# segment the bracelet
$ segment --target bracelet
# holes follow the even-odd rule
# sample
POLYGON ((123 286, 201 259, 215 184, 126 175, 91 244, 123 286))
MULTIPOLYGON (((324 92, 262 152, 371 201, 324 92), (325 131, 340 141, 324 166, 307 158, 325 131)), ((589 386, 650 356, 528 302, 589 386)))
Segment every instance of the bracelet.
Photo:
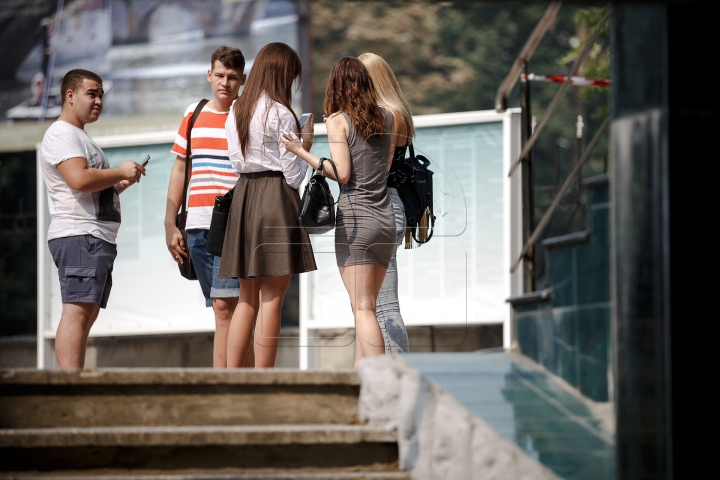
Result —
POLYGON ((320 157, 318 167, 315 169, 318 171, 322 171, 322 166, 324 161, 329 160, 327 157, 320 157))

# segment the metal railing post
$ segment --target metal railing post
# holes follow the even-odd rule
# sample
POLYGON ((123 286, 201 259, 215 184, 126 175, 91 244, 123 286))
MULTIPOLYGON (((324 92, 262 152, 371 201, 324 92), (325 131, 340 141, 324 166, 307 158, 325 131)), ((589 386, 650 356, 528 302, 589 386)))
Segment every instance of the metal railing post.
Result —
POLYGON ((301 88, 301 98, 302 108, 304 113, 311 113, 313 104, 312 91, 312 72, 310 32, 310 25, 309 0, 297 0, 298 16, 298 48, 303 70, 301 88))
MULTIPOLYGON (((582 116, 578 114, 576 125, 577 151, 576 162, 579 162, 582 157, 583 151, 583 129, 584 125, 582 116)), ((579 204, 581 200, 581 191, 582 175, 582 171, 578 174, 577 187, 577 198, 579 204)))
POLYGON ((497 113, 504 113, 507 109, 507 101, 510 93, 517 82, 523 67, 523 63, 527 62, 533 55, 537 47, 544 37, 548 29, 552 26, 563 2, 554 0, 549 3, 540 19, 512 65, 509 72, 501 84, 496 95, 495 106, 497 113))
MULTIPOLYGON (((532 152, 530 152, 522 166, 522 205, 523 227, 523 242, 527 243, 535 226, 534 215, 534 177, 532 152)), ((532 134, 531 90, 530 81, 522 80, 520 86, 521 112, 521 143, 523 148, 532 134)), ((534 247, 524 254, 524 292, 531 292, 535 290, 535 282, 534 247)), ((523 62, 523 73, 528 74, 527 62, 523 62)))

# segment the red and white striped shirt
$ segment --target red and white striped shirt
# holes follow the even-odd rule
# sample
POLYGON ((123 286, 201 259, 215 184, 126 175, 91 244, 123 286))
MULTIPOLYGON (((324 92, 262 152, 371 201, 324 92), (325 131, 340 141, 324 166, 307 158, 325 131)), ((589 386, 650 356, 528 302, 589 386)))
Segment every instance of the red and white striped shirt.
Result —
MULTIPOLYGON (((215 197, 219 195, 223 195, 236 185, 237 177, 235 171, 229 161, 228 152, 228 146, 225 129, 225 123, 229 112, 217 112, 205 105, 201 112, 198 116, 191 132, 192 144, 192 169, 189 187, 188 212, 186 229, 209 229, 215 197)), ((196 102, 187 108, 171 152, 183 158, 186 156, 187 141, 186 137, 188 124, 197 105, 196 102)))

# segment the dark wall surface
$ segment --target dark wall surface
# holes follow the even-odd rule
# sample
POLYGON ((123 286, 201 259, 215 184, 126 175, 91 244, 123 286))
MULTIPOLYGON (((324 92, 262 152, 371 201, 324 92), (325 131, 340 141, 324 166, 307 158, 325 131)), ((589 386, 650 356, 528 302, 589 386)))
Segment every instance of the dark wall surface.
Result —
POLYGON ((706 475, 705 462, 699 462, 697 458, 713 458, 704 454, 706 447, 695 445, 699 417, 697 407, 699 378, 705 373, 698 365, 715 365, 714 349, 710 347, 712 336, 707 336, 708 300, 716 297, 711 279, 715 266, 713 240, 702 232, 710 230, 716 216, 717 194, 715 169, 718 104, 714 79, 707 83, 698 83, 689 79, 688 72, 703 72, 715 63, 715 46, 717 27, 716 3, 704 5, 685 5, 673 2, 668 8, 668 44, 669 158, 667 179, 669 187, 670 311, 671 369, 672 467, 675 478, 699 478, 706 475))
POLYGON ((37 304, 36 203, 36 171, 35 152, 28 152, 0 154, 0 336, 31 334, 36 333, 37 304))
POLYGON ((667 12, 665 7, 650 5, 615 5, 613 15, 613 79, 611 151, 614 161, 614 208, 616 335, 617 474, 619 479, 656 478, 672 478, 672 465, 670 401, 670 328, 668 258, 669 241, 668 220, 668 151, 667 12))

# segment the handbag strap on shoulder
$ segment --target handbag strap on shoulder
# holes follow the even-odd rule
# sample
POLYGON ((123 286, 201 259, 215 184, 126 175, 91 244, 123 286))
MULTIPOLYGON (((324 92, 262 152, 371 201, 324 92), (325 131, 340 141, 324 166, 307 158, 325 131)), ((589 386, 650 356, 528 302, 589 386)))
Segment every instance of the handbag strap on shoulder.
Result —
POLYGON ((419 162, 423 164, 426 168, 431 164, 430 160, 425 157, 426 156, 420 155, 416 156, 414 151, 413 144, 411 143, 407 146, 409 146, 410 158, 416 159, 419 162))
POLYGON ((186 212, 187 196, 187 192, 189 184, 192 168, 191 139, 191 132, 197 118, 204 107, 208 103, 208 99, 202 99, 197 105, 189 122, 188 125, 186 137, 187 141, 186 156, 186 160, 182 202, 181 209, 183 216, 186 212))

